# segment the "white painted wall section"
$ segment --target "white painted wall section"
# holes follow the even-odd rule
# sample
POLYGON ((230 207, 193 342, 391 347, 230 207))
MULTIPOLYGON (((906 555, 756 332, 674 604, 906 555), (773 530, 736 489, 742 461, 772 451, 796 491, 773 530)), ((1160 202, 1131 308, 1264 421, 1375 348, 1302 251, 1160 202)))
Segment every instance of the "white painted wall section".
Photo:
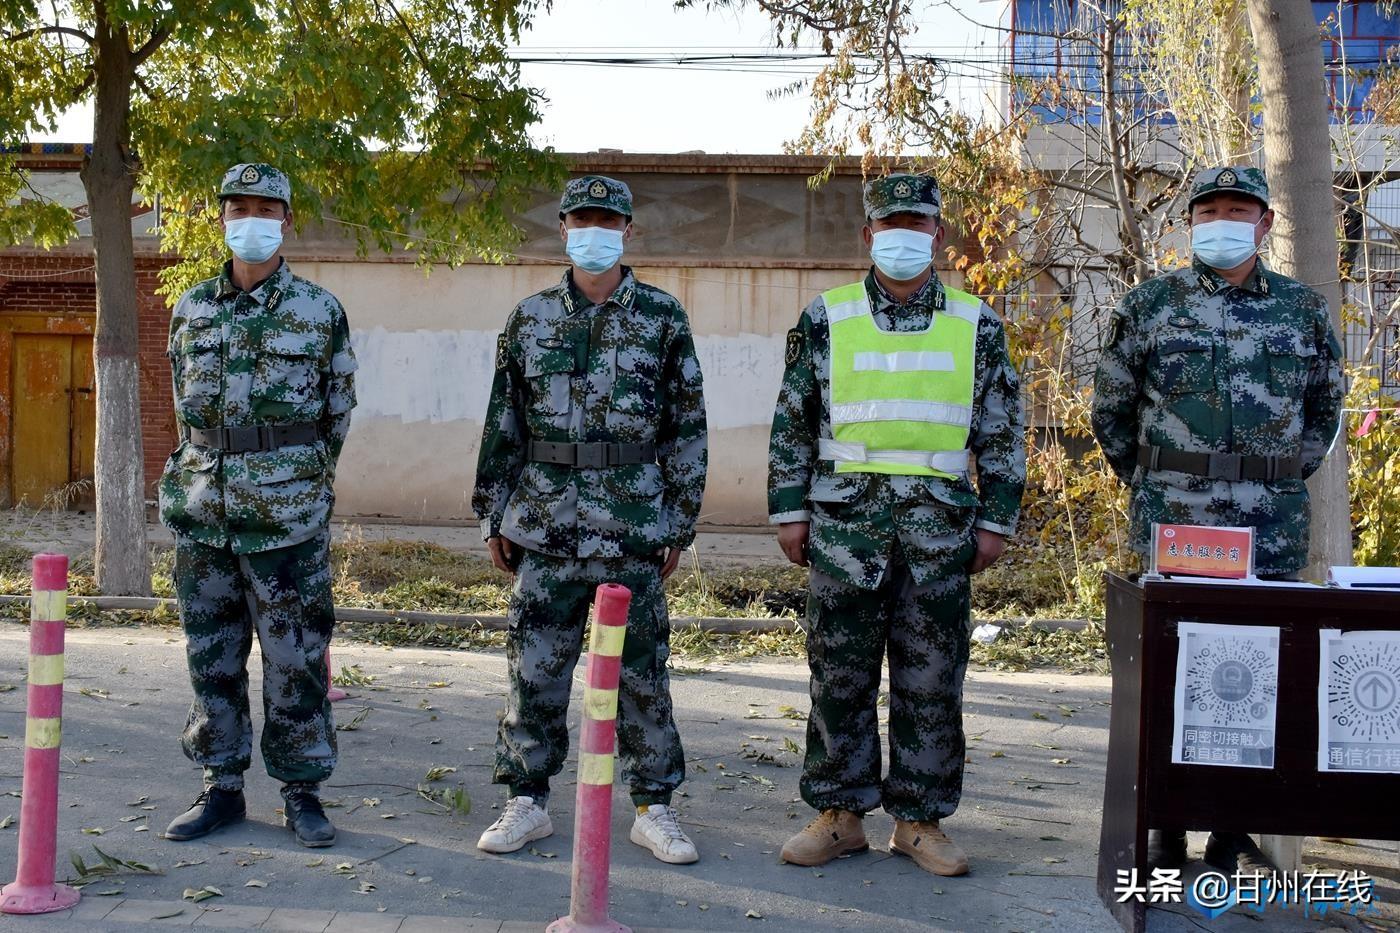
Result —
MULTIPOLYGON (((496 333, 476 330, 444 331, 393 331, 377 327, 353 332, 352 341, 360 367, 357 374, 358 418, 393 418, 405 424, 469 421, 481 424, 486 413, 493 374, 496 333)), ((785 338, 771 335, 743 334, 736 336, 700 336, 695 343, 704 378, 710 430, 717 430, 769 423, 782 375, 785 338)))

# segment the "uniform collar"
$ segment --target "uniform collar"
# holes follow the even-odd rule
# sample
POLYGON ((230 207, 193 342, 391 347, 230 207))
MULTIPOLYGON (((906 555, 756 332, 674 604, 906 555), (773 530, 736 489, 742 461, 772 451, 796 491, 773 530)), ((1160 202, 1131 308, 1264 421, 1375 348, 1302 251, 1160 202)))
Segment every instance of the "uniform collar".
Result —
MULTIPOLYGON (((636 283, 633 271, 629 266, 622 266, 622 278, 618 286, 604 303, 613 303, 627 311, 631 311, 635 308, 636 283)), ((574 284, 572 267, 565 271, 562 281, 558 287, 560 298, 564 302, 567 313, 572 314, 578 308, 587 306, 591 303, 574 284)))
POLYGON ((904 309, 911 310, 943 311, 946 306, 946 296, 945 289, 936 271, 932 271, 929 278, 919 290, 902 302, 891 295, 879 281, 872 266, 866 277, 866 292, 873 297, 876 310, 904 309))
MULTIPOLYGON (((1198 284, 1207 294, 1212 296, 1232 286, 1214 269, 1194 257, 1191 268, 1198 284)), ((1239 287, 1243 290, 1261 296, 1267 296, 1270 292, 1267 267, 1262 257, 1256 256, 1255 266, 1250 275, 1239 287)))
MULTIPOLYGON (((254 301, 269 310, 274 310, 284 298, 292 276, 284 258, 276 270, 247 293, 254 301)), ((231 276, 231 260, 225 263, 219 277, 218 289, 216 297, 221 300, 233 297, 239 294, 241 290, 234 283, 231 276)))

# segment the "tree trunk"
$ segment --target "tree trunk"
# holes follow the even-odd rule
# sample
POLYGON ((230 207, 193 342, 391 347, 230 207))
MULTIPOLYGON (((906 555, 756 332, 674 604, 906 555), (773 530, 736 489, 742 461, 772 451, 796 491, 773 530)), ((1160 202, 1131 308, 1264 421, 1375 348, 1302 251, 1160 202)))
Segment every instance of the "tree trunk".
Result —
POLYGON ((1118 109, 1125 95, 1118 93, 1116 53, 1118 34, 1123 24, 1113 11, 1104 14, 1101 47, 1099 51, 1102 71, 1101 108, 1103 116, 1103 131, 1109 148, 1110 174, 1112 188, 1118 212, 1120 245, 1129 255, 1131 266, 1124 264, 1131 287, 1140 284, 1150 276, 1142 227, 1129 187, 1126 151, 1129 144, 1128 133, 1122 128, 1118 109))
MULTIPOLYGON (((1278 270, 1314 287, 1327 299, 1336 333, 1341 334, 1337 225, 1333 196, 1333 163, 1320 39, 1310 0, 1249 0, 1248 8, 1259 64, 1264 118, 1263 152, 1277 219, 1272 237, 1272 258, 1278 270)), ((1343 437, 1308 483, 1312 499, 1309 575, 1322 576, 1331 564, 1350 564, 1352 551, 1346 444, 1343 437)), ((1299 869, 1301 862, 1301 838, 1265 835, 1261 846, 1284 871, 1299 869)))
MULTIPOLYGON (((1327 299, 1336 333, 1342 335, 1336 211, 1333 192, 1333 161, 1319 32, 1309 0, 1249 0, 1248 7, 1260 69, 1264 122, 1263 150, 1277 219, 1272 236, 1272 259, 1278 270, 1315 288, 1327 299)), ((1352 562, 1350 507, 1347 483, 1347 453, 1343 437, 1308 484, 1312 496, 1310 565, 1307 572, 1314 576, 1324 576, 1327 566, 1352 562)))
POLYGON ((125 29, 110 26, 99 2, 96 29, 93 151, 83 166, 82 177, 88 201, 95 253, 97 289, 97 319, 94 343, 97 418, 95 456, 95 483, 97 528, 95 563, 98 588, 112 595, 149 595, 150 565, 146 540, 138 356, 138 318, 131 213, 135 174, 130 154, 129 114, 135 67, 125 29))

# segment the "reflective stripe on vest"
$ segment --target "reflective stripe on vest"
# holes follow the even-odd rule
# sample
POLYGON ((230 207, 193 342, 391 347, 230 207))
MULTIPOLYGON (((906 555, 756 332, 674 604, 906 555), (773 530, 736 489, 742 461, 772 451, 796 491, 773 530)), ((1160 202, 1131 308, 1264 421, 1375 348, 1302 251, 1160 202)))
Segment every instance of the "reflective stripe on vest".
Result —
POLYGON ((968 472, 970 450, 932 452, 903 450, 868 450, 864 445, 821 438, 819 442, 819 458, 842 463, 888 463, 929 467, 934 470, 964 477, 968 472))
POLYGON ((970 427, 972 410, 970 405, 960 405, 911 399, 884 399, 858 402, 836 403, 831 404, 831 416, 833 425, 843 425, 876 422, 900 421, 950 425, 963 428, 970 427))
POLYGON ((945 307, 934 312, 928 330, 917 332, 884 332, 875 322, 863 281, 824 292, 831 349, 830 407, 833 437, 822 440, 821 457, 835 461, 835 472, 872 472, 911 475, 961 476, 967 472, 966 448, 973 409, 976 334, 981 301, 960 291, 945 288, 945 307))
POLYGON ((918 371, 952 371, 956 367, 952 353, 938 351, 898 351, 890 353, 862 352, 856 354, 854 360, 854 370, 859 371, 907 372, 918 371))

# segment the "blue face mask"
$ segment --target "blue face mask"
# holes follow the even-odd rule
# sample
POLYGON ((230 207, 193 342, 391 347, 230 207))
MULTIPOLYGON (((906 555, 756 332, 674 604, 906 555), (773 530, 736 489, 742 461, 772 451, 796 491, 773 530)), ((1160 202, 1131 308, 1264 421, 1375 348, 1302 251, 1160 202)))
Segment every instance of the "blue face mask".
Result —
POLYGON ((239 259, 250 264, 260 264, 276 254, 283 240, 282 221, 268 218, 240 218, 225 222, 225 243, 239 259))
POLYGON ((617 264, 623 254, 623 231, 599 226, 568 228, 567 235, 566 252, 572 262, 582 270, 595 275, 603 273, 617 264))
POLYGON ((871 250, 871 258, 878 269, 894 281, 907 281, 918 277, 931 265, 934 237, 926 233, 902 228, 892 228, 874 232, 871 250))
POLYGON ((1217 220, 1194 225, 1191 229, 1193 254, 1209 267, 1219 270, 1228 270, 1238 267, 1252 257, 1257 250, 1255 231, 1257 224, 1239 221, 1217 220))

